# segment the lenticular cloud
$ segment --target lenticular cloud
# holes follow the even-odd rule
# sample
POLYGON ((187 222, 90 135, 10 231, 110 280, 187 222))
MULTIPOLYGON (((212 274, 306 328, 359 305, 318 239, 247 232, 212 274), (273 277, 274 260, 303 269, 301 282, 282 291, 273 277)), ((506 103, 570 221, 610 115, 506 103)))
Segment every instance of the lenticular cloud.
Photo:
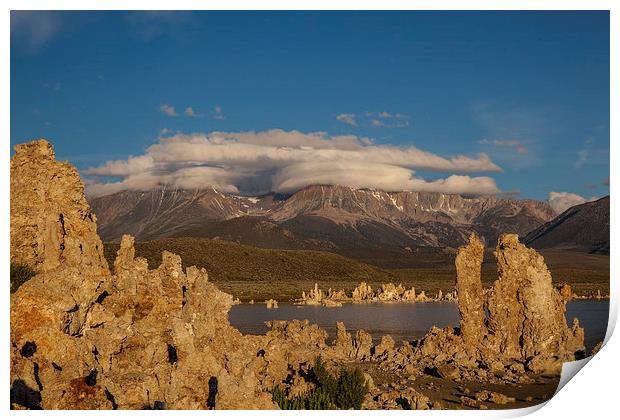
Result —
POLYGON ((399 147, 388 145, 375 145, 370 139, 351 135, 329 136, 325 133, 307 133, 274 129, 261 132, 213 132, 205 134, 178 134, 172 137, 162 137, 141 156, 131 156, 125 160, 110 161, 101 166, 87 169, 84 173, 92 178, 87 182, 87 193, 92 196, 101 196, 124 190, 149 190, 165 184, 187 189, 213 187, 227 192, 241 194, 258 194, 270 192, 290 193, 311 184, 337 184, 360 188, 374 188, 392 191, 401 190, 429 191, 470 194, 494 194, 500 192, 493 178, 481 176, 475 177, 461 174, 479 172, 500 172, 500 168, 485 154, 470 157, 462 155, 447 158, 413 147, 399 147), (449 173, 448 177, 429 180, 416 176, 416 170, 449 173), (121 179, 113 181, 105 181, 111 178, 121 179))

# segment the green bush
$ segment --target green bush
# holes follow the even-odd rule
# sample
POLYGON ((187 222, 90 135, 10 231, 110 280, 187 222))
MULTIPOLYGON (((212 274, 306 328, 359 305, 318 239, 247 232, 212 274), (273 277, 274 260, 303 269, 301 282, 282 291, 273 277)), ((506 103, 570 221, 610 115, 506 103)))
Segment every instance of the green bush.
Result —
POLYGON ((369 389, 362 372, 358 369, 351 371, 345 369, 341 369, 338 381, 338 391, 336 395, 336 404, 339 408, 346 409, 354 408, 360 410, 365 396, 369 389))
POLYGON ((281 388, 277 386, 273 388, 271 392, 273 401, 277 403, 280 408, 285 410, 306 409, 310 409, 314 410, 321 409, 360 409, 365 396, 368 391, 368 385, 361 371, 357 368, 352 371, 342 367, 339 372, 338 377, 336 377, 328 371, 320 357, 318 357, 312 370, 316 383, 315 389, 292 399, 289 399, 281 388))
POLYGON ((323 390, 319 389, 315 389, 309 392, 294 398, 290 399, 286 396, 285 392, 279 387, 277 386, 272 389, 272 400, 277 403, 281 410, 300 410, 304 409, 315 410, 332 409, 336 408, 329 394, 323 390))
POLYGON ((10 292, 15 293, 22 284, 23 284, 37 273, 29 266, 25 264, 10 262, 10 292))

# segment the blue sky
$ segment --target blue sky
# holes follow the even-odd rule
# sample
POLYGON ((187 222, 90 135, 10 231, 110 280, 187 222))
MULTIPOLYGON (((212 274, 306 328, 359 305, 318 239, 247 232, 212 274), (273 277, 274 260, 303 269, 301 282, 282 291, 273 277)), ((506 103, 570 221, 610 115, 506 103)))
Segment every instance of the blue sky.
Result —
POLYGON ((149 171, 168 171, 165 180, 178 179, 197 166, 208 166, 209 170, 193 173, 193 178, 209 179, 242 192, 252 191, 250 176, 278 178, 260 188, 293 188, 306 182, 342 177, 345 172, 361 180, 366 174, 371 187, 408 186, 459 192, 476 192, 474 185, 485 184, 480 191, 517 192, 520 197, 547 199, 550 192, 571 192, 587 198, 609 194, 609 16, 607 12, 472 12, 192 12, 161 13, 137 12, 13 12, 11 18, 11 144, 42 137, 54 142, 58 158, 71 160, 93 182, 131 188, 141 182, 121 182, 137 170, 126 160, 120 169, 105 162, 143 156, 149 171), (212 160, 213 132, 259 134, 241 141, 232 133, 234 143, 275 146, 269 136, 273 129, 295 132, 282 141, 294 148, 335 148, 318 145, 351 135, 358 139, 354 147, 345 142, 344 150, 363 147, 370 157, 368 174, 357 163, 343 164, 351 156, 340 152, 329 156, 340 168, 332 172, 329 161, 320 163, 321 178, 312 168, 316 153, 293 158, 294 165, 261 164, 225 157, 222 161, 212 160), (206 160, 188 163, 153 156, 173 150, 165 147, 147 150, 162 137, 175 137, 180 147, 207 141, 206 160), (386 159, 375 161, 375 152, 388 154, 409 148, 451 161, 424 165, 415 154, 392 166, 386 159), (453 158, 462 154, 473 160, 463 165, 453 158), (403 169, 411 171, 414 180, 407 180, 403 169), (247 173, 242 180, 230 171, 247 173), (302 136, 319 132, 316 140, 302 136), (490 163, 478 157, 485 152, 490 163))

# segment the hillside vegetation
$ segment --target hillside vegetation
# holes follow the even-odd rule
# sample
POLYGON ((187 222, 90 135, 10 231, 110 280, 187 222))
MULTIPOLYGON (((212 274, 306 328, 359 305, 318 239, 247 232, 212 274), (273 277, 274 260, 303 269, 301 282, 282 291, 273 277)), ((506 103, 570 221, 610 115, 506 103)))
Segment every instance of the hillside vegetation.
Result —
MULTIPOLYGON (((418 291, 424 290, 432 295, 441 289, 445 292, 453 290, 455 282, 454 256, 438 249, 435 255, 427 250, 419 254, 417 249, 412 254, 409 268, 402 268, 395 264, 386 264, 389 268, 380 268, 372 264, 329 252, 302 250, 283 250, 259 248, 227 241, 202 238, 170 238, 136 243, 136 255, 148 258, 150 268, 156 268, 161 262, 161 253, 166 250, 179 254, 185 267, 193 265, 207 269, 210 279, 223 290, 244 301, 252 299, 259 301, 269 298, 275 298, 282 301, 298 298, 303 290, 310 290, 316 281, 322 289, 343 289, 350 291, 363 280, 376 288, 386 282, 402 283, 407 288, 414 286, 418 291)), ((599 290, 606 295, 609 290, 609 257, 569 251, 541 250, 556 284, 569 282, 577 293, 586 294, 599 290)), ((492 250, 487 249, 482 270, 482 280, 485 287, 490 287, 498 277, 492 250)), ((106 260, 112 265, 118 249, 118 243, 105 243, 106 260)), ((365 255, 354 255, 374 262, 368 251, 365 255)), ((379 252, 376 261, 384 263, 379 252)))
MULTIPOLYGON (((308 290, 317 282, 323 288, 350 288, 360 282, 365 281, 377 285, 398 280, 394 274, 370 265, 327 252, 299 250, 279 250, 258 248, 225 241, 202 238, 172 238, 136 243, 136 255, 148 258, 150 268, 157 267, 161 262, 161 252, 167 250, 182 256, 184 267, 193 265, 205 268, 209 274, 209 278, 223 290, 243 300, 272 298, 272 297, 288 299, 299 297, 302 290, 308 290)), ((118 249, 118 243, 107 243, 104 250, 107 261, 112 265, 118 249)))

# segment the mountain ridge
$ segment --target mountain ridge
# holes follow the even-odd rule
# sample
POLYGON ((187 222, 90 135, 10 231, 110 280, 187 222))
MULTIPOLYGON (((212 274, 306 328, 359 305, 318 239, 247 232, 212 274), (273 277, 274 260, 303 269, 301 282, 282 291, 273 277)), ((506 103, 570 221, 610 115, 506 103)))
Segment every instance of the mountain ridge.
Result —
POLYGON ((565 249, 575 249, 593 253, 609 255, 610 243, 610 196, 606 196, 596 200, 571 207, 555 218, 529 233, 523 240, 526 245, 539 249, 548 249, 552 248, 565 249))
POLYGON ((465 197, 455 194, 404 191, 390 192, 341 186, 310 185, 288 196, 271 194, 255 197, 244 197, 225 193, 214 188, 191 190, 164 187, 149 191, 125 191, 110 195, 91 199, 90 203, 98 219, 99 233, 107 241, 118 240, 123 233, 129 233, 141 240, 186 236, 215 237, 225 235, 224 239, 265 247, 272 241, 284 248, 299 249, 339 249, 363 246, 395 247, 422 246, 455 248, 465 243, 471 233, 476 232, 491 245, 500 233, 511 232, 524 235, 556 216, 547 202, 501 198, 493 196, 465 197))

